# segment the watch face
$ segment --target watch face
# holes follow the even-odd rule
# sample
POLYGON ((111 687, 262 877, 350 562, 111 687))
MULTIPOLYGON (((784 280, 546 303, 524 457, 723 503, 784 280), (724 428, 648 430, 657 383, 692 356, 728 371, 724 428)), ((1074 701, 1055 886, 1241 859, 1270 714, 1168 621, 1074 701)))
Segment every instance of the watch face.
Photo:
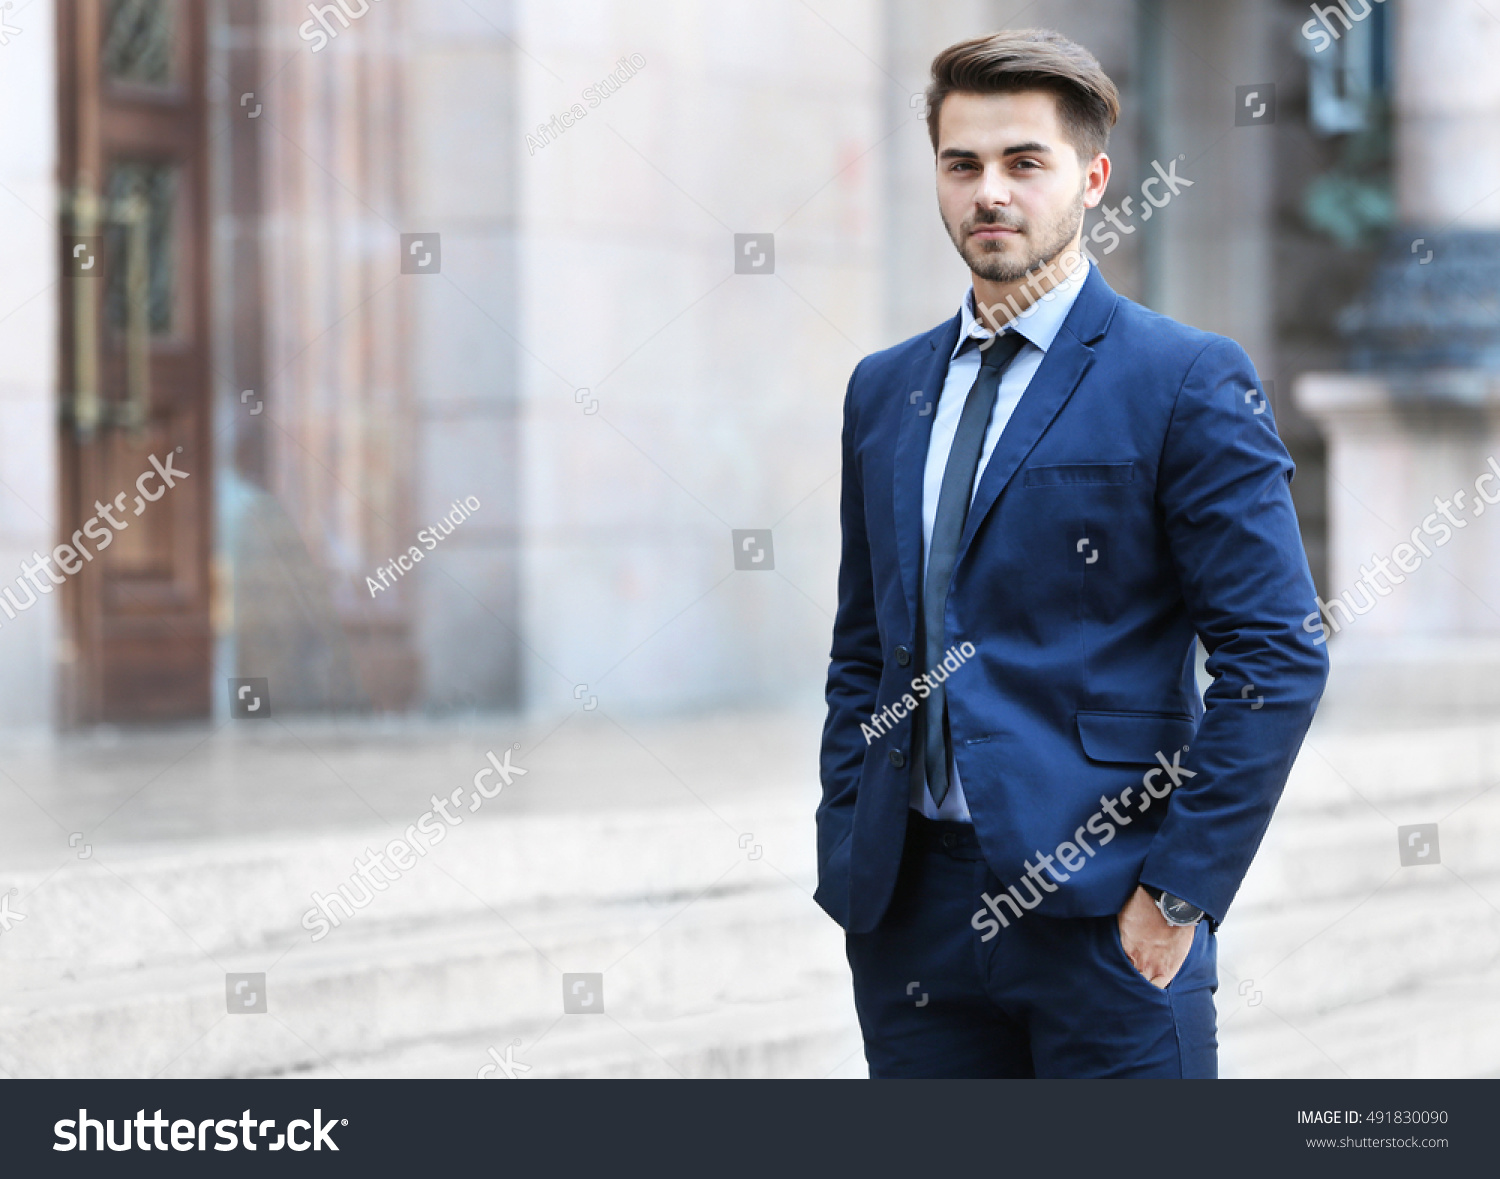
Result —
POLYGON ((1164 914, 1170 922, 1182 925, 1194 923, 1202 916, 1202 910, 1188 902, 1171 894, 1163 892, 1161 899, 1161 907, 1164 914))

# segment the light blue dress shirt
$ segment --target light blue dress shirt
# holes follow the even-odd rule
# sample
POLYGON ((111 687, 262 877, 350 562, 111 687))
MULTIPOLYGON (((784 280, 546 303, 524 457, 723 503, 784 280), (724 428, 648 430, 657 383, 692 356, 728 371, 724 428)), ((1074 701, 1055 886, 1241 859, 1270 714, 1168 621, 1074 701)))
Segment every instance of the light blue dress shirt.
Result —
MULTIPOLYGON (((925 468, 922 517, 923 531, 923 578, 924 582, 943 475, 965 401, 981 367, 979 345, 993 334, 978 320, 972 285, 962 301, 960 330, 934 416, 925 468)), ((1027 341, 1003 373, 992 415, 988 424, 974 482, 974 490, 1005 427, 1062 326, 1086 278, 1090 264, 1085 262, 1070 276, 1004 328, 1018 332, 1027 341)), ((956 765, 949 759, 949 789, 940 808, 935 804, 924 781, 913 780, 909 806, 931 819, 971 821, 956 765)), ((961 692, 961 670, 953 679, 961 692)))

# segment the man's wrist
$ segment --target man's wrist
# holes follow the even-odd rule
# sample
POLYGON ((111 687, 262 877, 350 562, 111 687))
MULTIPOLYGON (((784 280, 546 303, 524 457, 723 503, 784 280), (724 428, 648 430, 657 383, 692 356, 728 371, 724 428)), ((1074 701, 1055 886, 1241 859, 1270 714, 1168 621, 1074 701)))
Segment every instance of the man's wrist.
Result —
POLYGON ((1173 927, 1190 927, 1196 925, 1205 915, 1204 910, 1177 896, 1158 887, 1143 883, 1139 886, 1151 896, 1164 920, 1173 927))

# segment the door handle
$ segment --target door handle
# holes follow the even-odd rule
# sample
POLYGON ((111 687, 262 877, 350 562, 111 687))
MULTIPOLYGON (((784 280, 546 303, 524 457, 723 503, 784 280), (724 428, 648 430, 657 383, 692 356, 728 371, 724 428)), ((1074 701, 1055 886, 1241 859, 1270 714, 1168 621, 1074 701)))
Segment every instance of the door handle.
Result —
POLYGON ((123 404, 107 406, 100 395, 99 291, 104 284, 75 281, 73 299, 73 381, 72 415, 79 442, 89 441, 100 428, 114 423, 139 434, 149 418, 151 400, 150 369, 149 241, 149 205, 137 191, 111 203, 101 200, 86 176, 82 178, 72 200, 72 219, 78 236, 96 236, 102 223, 120 225, 124 230, 123 262, 125 329, 125 367, 126 397, 123 404))
POLYGON ((148 255, 148 210, 146 202, 139 193, 133 193, 118 202, 115 220, 123 224, 126 230, 125 301, 126 323, 126 373, 127 399, 123 409, 122 424, 133 433, 139 433, 147 421, 150 405, 150 325, 148 255))

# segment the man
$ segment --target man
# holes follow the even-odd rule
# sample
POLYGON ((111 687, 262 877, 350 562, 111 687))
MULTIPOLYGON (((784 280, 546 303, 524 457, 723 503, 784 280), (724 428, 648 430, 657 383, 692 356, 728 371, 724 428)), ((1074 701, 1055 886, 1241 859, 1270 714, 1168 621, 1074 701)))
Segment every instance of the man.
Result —
POLYGON ((1317 606, 1288 489, 1292 468, 1247 355, 1235 343, 1158 316, 1115 294, 1081 251, 1084 210, 1100 204, 1112 168, 1104 149, 1118 113, 1118 92, 1088 51, 1050 31, 1030 30, 965 40, 935 58, 928 95, 940 214, 973 279, 958 316, 932 330, 860 362, 848 383, 843 436, 842 555, 823 741, 817 900, 844 929, 871 1076, 1216 1076, 1214 936, 1258 847, 1327 678, 1326 656, 1301 623, 1317 606), (1205 648, 1212 684, 1201 699, 1195 681, 1195 636, 1205 648))

